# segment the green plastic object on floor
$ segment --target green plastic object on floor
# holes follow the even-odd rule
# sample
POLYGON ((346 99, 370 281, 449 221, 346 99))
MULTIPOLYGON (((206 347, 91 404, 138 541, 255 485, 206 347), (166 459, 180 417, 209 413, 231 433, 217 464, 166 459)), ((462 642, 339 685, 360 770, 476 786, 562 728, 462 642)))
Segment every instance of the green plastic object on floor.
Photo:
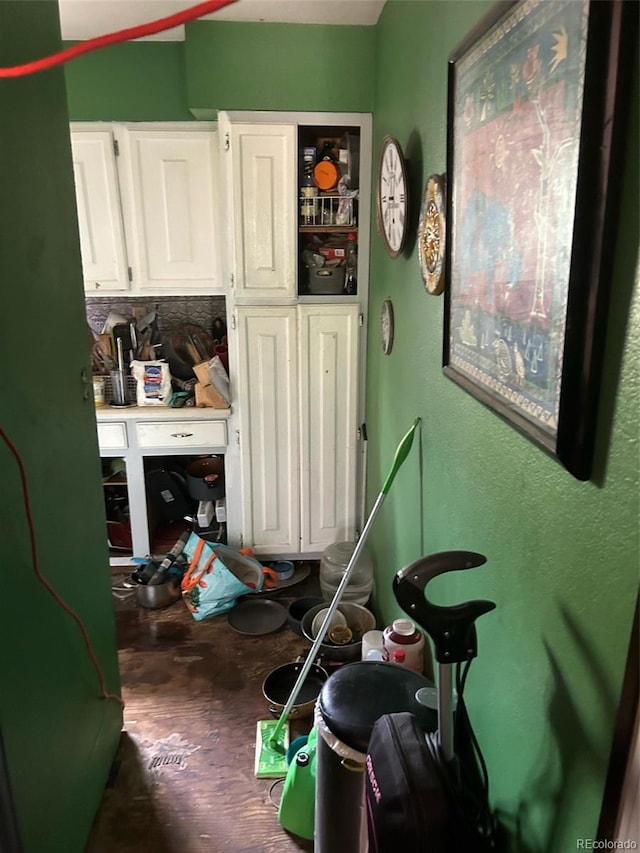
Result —
POLYGON ((293 757, 288 768, 278 813, 279 822, 284 829, 304 839, 313 839, 314 829, 316 758, 317 732, 313 726, 305 744, 300 747, 293 757))

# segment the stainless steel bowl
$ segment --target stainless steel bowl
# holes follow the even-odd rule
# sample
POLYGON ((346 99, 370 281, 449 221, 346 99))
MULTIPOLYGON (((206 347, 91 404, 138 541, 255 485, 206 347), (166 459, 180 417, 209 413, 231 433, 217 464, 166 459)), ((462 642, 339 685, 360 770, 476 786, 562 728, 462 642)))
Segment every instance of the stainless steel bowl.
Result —
POLYGON ((136 587, 137 600, 140 606, 151 609, 157 609, 166 607, 181 599, 181 590, 180 585, 170 580, 162 584, 149 585, 141 584, 136 587))
MULTIPOLYGON (((361 659, 362 649, 362 636, 368 631, 376 628, 376 620, 373 613, 361 605, 351 602, 341 602, 338 607, 345 617, 348 626, 353 632, 353 638, 347 645, 336 645, 329 642, 323 642, 319 647, 319 652, 323 659, 341 662, 353 662, 361 659)), ((326 609, 329 605, 325 600, 323 602, 307 611, 301 619, 301 627, 303 635, 309 640, 313 642, 312 624, 315 617, 321 610, 326 609)))

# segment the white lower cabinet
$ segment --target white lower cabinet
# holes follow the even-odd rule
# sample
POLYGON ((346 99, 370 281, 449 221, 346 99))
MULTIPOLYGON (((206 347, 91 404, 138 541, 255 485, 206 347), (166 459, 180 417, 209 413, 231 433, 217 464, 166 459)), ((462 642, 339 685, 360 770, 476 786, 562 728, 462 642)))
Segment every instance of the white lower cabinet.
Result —
POLYGON ((358 358, 359 312, 356 304, 236 307, 236 327, 239 373, 238 382, 239 435, 242 490, 241 524, 244 542, 260 554, 318 554, 331 542, 354 537, 356 525, 357 370, 358 358))
POLYGON ((357 305, 331 304, 320 306, 298 306, 300 417, 301 500, 300 504, 301 534, 300 551, 305 552, 322 551, 329 543, 354 539, 356 526, 356 460, 357 446, 359 310, 357 305))

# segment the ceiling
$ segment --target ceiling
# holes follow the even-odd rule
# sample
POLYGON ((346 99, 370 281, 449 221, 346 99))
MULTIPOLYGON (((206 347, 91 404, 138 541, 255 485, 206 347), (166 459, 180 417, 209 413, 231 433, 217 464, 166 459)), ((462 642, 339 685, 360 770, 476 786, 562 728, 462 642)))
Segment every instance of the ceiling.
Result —
MULTIPOLYGON (((386 0, 238 0, 229 6, 203 18, 207 20, 302 23, 309 24, 375 25, 386 0)), ((83 40, 165 17, 195 5, 200 0, 58 0, 63 40, 83 40)), ((178 41, 184 40, 184 27, 182 26, 148 37, 153 40, 178 41)))

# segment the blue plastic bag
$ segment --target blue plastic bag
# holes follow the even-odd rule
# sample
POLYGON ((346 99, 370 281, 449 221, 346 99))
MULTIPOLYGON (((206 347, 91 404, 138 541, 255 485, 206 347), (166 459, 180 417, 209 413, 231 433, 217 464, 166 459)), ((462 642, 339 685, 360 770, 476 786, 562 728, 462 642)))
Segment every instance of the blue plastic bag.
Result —
POLYGON ((239 596, 261 590, 264 582, 263 567, 256 559, 220 543, 209 543, 193 532, 187 542, 183 553, 187 556, 189 563, 188 569, 182 579, 181 586, 185 603, 195 620, 200 621, 228 611, 234 606, 239 596))

